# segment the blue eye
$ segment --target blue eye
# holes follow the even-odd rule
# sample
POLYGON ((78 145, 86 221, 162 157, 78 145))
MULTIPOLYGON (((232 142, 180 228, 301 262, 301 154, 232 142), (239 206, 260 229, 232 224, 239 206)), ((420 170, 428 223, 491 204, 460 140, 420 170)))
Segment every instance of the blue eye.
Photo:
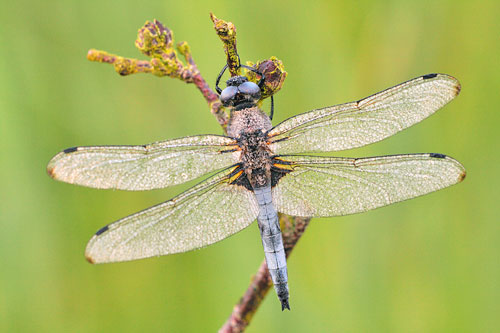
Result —
POLYGON ((227 87, 221 92, 220 97, 220 101, 226 106, 232 103, 231 102, 231 101, 237 93, 238 92, 238 88, 234 86, 230 86, 228 87, 227 87))
POLYGON ((238 89, 241 93, 250 95, 254 96, 252 95, 260 94, 260 89, 258 85, 253 82, 247 81, 249 82, 245 82, 238 86, 238 89))

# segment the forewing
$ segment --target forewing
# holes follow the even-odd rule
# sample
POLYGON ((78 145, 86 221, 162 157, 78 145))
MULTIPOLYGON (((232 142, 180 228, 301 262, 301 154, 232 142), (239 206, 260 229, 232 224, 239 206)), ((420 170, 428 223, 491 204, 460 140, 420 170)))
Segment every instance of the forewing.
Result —
POLYGON ((465 169, 460 163, 452 158, 439 154, 410 154, 356 159, 300 156, 285 156, 279 157, 287 162, 286 167, 293 170, 282 177, 273 189, 273 199, 275 206, 279 212, 295 216, 322 217, 344 215, 362 212, 412 198, 453 185, 463 180, 465 176, 465 169))
POLYGON ((338 151, 358 147, 381 140, 398 132, 424 119, 446 104, 458 95, 460 90, 460 83, 454 78, 444 74, 428 74, 403 83, 358 101, 315 110, 290 118, 279 124, 269 132, 273 149, 276 154, 291 154, 309 152, 319 152, 338 151))
POLYGON ((234 151, 236 147, 233 139, 224 136, 208 135, 187 137, 140 146, 105 146, 69 148, 58 154, 50 161, 47 167, 47 171, 52 178, 69 183, 103 189, 140 190, 145 190, 161 188, 189 181, 209 172, 227 167, 235 163, 237 158, 234 151))
POLYGON ((231 172, 223 171, 171 200, 124 218, 112 223, 98 231, 89 242, 86 249, 86 258, 93 263, 101 263, 125 261, 183 252, 203 247, 221 240, 245 228, 254 221, 258 213, 258 207, 255 197, 252 192, 241 186, 230 184, 231 172))

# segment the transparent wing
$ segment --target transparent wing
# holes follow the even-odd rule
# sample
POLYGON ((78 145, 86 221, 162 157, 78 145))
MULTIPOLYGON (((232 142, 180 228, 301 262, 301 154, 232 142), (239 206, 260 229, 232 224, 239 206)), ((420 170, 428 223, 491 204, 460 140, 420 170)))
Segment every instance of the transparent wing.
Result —
POLYGON ((358 147, 381 140, 398 132, 424 119, 446 104, 458 95, 460 90, 460 83, 454 78, 444 74, 428 74, 403 83, 358 101, 319 109, 295 116, 279 124, 268 133, 274 143, 272 148, 276 154, 292 154, 308 152, 315 152, 338 151, 358 147))
POLYGON ((323 217, 358 213, 412 198, 453 185, 463 180, 465 176, 465 169, 460 163, 452 158, 439 154, 410 154, 356 159, 300 156, 285 156, 279 157, 286 161, 291 161, 291 165, 286 165, 294 170, 282 177, 273 189, 273 201, 278 211, 289 215, 323 217))
POLYGON ((69 148, 58 154, 50 161, 47 167, 47 171, 52 178, 69 183, 103 189, 140 190, 156 189, 182 183, 198 177, 209 172, 227 167, 237 162, 236 152, 231 152, 237 146, 233 139, 224 136, 208 135, 194 136, 140 146, 105 146, 69 148))
POLYGON ((86 250, 86 258, 93 263, 101 263, 125 261, 183 252, 206 246, 221 240, 245 228, 254 221, 258 213, 258 205, 252 192, 241 186, 229 184, 230 172, 223 171, 169 201, 165 202, 119 220, 99 230, 88 243, 86 250))

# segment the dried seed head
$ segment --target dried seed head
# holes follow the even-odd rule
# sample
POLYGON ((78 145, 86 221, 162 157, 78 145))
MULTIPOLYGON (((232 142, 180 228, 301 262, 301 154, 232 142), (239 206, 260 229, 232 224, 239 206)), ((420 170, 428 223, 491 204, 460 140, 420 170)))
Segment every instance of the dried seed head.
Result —
POLYGON ((158 56, 159 58, 162 54, 167 53, 172 49, 173 41, 173 34, 171 30, 167 28, 160 22, 155 19, 153 22, 146 21, 143 27, 139 29, 137 39, 135 42, 136 47, 144 54, 147 56, 153 57, 158 56))
MULTIPOLYGON (((264 74, 265 78, 264 83, 262 87, 262 98, 266 98, 273 95, 281 89, 284 83, 287 73, 284 69, 283 63, 275 57, 271 57, 271 58, 263 61, 259 61, 255 66, 251 62, 246 64, 255 68, 260 72, 264 74)), ((261 78, 255 73, 250 71, 246 74, 249 80, 256 82, 261 78)))

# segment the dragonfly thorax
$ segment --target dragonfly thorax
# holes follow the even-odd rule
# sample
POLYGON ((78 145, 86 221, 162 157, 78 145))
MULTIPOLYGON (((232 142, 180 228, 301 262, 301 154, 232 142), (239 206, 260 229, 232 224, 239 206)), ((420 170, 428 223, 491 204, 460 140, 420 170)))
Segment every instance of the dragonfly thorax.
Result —
POLYGON ((245 76, 236 76, 231 78, 227 82, 227 87, 220 93, 220 99, 223 104, 231 107, 231 113, 227 131, 228 135, 236 139, 241 151, 240 159, 242 167, 248 180, 252 187, 256 188, 268 185, 271 181, 271 169, 272 153, 269 148, 267 137, 267 133, 272 127, 270 118, 256 105, 261 96, 259 85, 249 81, 245 76))
POLYGON ((228 135, 236 139, 245 134, 260 131, 264 133, 270 130, 272 127, 271 121, 268 115, 263 112, 258 106, 254 105, 249 106, 241 109, 237 108, 232 109, 231 112, 227 130, 228 135))
POLYGON ((253 188, 263 187, 270 184, 271 178, 272 153, 269 148, 267 140, 267 134, 259 130, 258 131, 243 133, 237 140, 241 150, 241 161, 242 167, 249 181, 253 188))

